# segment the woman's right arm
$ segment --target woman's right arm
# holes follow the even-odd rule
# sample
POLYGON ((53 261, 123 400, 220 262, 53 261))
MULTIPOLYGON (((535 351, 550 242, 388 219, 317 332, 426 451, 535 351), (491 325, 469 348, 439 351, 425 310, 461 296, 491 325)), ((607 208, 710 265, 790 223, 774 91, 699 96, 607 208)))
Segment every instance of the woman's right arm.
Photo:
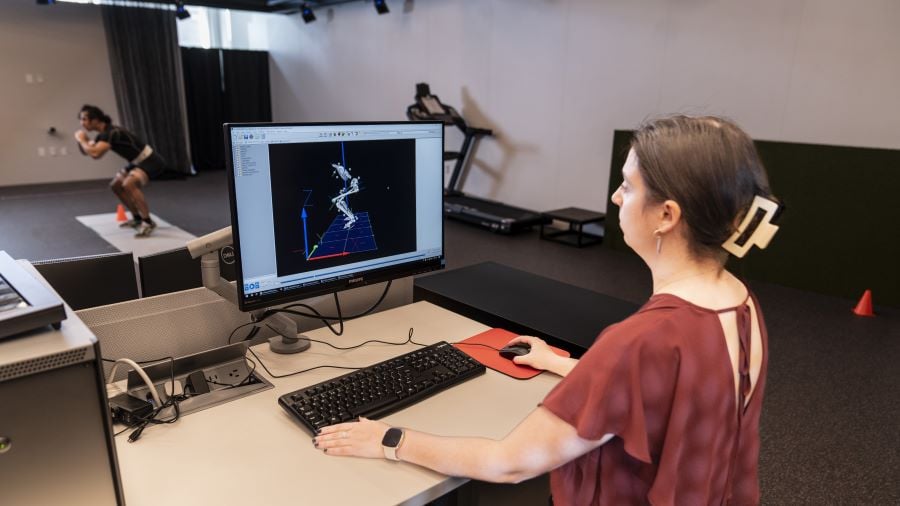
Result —
POLYGON ((545 370, 564 377, 571 371, 578 362, 578 360, 573 358, 560 356, 553 352, 549 345, 541 339, 533 336, 518 336, 507 344, 525 343, 529 345, 531 349, 529 353, 519 356, 513 358, 513 362, 519 365, 526 365, 541 370, 545 370))
MULTIPOLYGON (((544 407, 540 405, 501 441, 477 437, 446 437, 406 429, 404 439, 396 453, 399 459, 452 476, 459 476, 497 483, 518 483, 554 469, 600 446, 612 438, 614 434, 607 434, 598 440, 587 440, 580 437, 576 429, 544 407)), ((315 446, 331 456, 356 456, 383 459, 383 450, 380 443, 389 426, 385 422, 362 419, 360 421, 324 427, 314 439, 315 446)))

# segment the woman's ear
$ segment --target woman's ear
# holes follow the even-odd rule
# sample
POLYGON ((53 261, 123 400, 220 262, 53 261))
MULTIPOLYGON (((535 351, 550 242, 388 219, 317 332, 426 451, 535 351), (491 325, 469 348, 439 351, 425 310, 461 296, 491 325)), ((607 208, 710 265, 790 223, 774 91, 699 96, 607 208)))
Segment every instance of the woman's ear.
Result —
POLYGON ((664 234, 669 232, 675 228, 680 222, 681 218, 681 209, 679 204, 673 200, 667 200, 660 204, 659 213, 659 225, 657 229, 660 233, 664 234))

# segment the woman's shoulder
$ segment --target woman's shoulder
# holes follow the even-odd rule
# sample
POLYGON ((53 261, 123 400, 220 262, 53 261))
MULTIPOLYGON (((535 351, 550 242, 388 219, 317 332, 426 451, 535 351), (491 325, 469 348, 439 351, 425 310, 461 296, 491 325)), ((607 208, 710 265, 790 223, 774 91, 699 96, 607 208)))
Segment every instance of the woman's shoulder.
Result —
POLYGON ((653 296, 631 316, 615 325, 608 328, 608 330, 614 330, 618 333, 634 333, 638 331, 677 327, 687 324, 698 317, 702 317, 706 311, 702 308, 695 305, 679 297, 668 294, 658 294, 653 296))
POLYGON ((635 313, 619 323, 609 326, 598 336, 596 344, 604 347, 629 348, 637 346, 642 348, 671 349, 679 346, 685 336, 691 334, 698 324, 698 320, 706 316, 689 303, 677 297, 664 295, 654 295, 635 313))

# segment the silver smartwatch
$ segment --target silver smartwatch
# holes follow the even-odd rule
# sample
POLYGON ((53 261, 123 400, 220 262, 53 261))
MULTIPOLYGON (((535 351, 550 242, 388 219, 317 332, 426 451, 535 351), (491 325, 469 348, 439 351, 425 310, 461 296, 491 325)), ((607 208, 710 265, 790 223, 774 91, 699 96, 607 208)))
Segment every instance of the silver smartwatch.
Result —
POLYGON ((384 434, 382 441, 382 445, 385 458, 395 461, 401 460, 397 456, 397 452, 404 441, 405 435, 403 429, 391 427, 384 434))

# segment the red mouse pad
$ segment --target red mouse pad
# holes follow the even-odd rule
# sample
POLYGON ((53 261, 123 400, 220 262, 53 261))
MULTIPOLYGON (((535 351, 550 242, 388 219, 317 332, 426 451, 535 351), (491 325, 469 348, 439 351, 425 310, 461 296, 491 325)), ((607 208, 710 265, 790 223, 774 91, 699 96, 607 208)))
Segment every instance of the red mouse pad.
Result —
MULTIPOLYGON (((494 328, 454 344, 458 348, 487 367, 516 379, 529 379, 543 372, 528 366, 518 365, 511 360, 500 356, 499 352, 507 343, 518 335, 500 328, 494 328)), ((556 354, 565 357, 570 357, 570 352, 554 347, 550 347, 556 354)))

